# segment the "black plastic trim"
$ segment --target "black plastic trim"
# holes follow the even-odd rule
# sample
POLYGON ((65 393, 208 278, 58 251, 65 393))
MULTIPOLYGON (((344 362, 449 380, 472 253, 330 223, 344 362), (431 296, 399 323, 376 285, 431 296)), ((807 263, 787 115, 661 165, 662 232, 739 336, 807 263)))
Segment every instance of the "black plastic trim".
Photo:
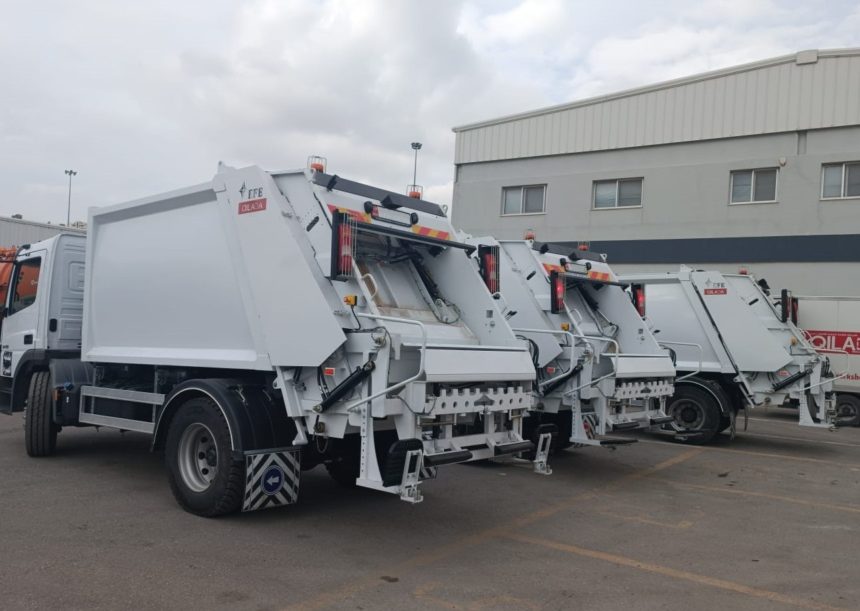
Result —
POLYGON ((494 452, 495 456, 512 454, 531 451, 535 450, 535 444, 527 440, 496 445, 494 445, 494 452))
POLYGON ((455 241, 425 236, 415 233, 375 224, 363 223, 355 223, 356 231, 393 236, 408 241, 422 243, 435 246, 458 248, 463 250, 470 254, 476 250, 476 246, 455 241))
MULTIPOLYGON (((802 235, 702 238, 625 240, 591 241, 590 248, 594 251, 606 253, 610 262, 617 264, 650 264, 654 263, 681 264, 718 263, 834 262, 860 262, 860 234, 827 234, 823 235, 802 235)), ((562 253, 576 247, 577 242, 554 242, 562 253)))
POLYGON ((329 175, 325 173, 315 172, 312 177, 315 184, 322 186, 328 190, 336 190, 376 200, 381 202, 389 197, 388 207, 395 209, 399 207, 407 208, 440 217, 447 216, 438 204, 400 194, 361 183, 345 179, 336 175, 329 175))
POLYGON ((467 461, 473 457, 473 453, 467 450, 455 450, 436 454, 424 454, 424 460, 425 466, 439 466, 467 461))

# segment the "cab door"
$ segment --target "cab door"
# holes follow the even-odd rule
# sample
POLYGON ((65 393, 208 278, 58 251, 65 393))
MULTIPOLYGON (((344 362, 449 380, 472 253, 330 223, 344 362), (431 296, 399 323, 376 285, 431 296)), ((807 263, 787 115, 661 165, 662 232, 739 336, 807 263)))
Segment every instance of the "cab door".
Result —
POLYGON ((24 258, 17 261, 13 271, 6 303, 6 314, 2 326, 2 363, 0 369, 3 377, 12 377, 23 355, 30 350, 44 348, 38 330, 40 295, 40 281, 44 265, 46 250, 32 251, 24 258))

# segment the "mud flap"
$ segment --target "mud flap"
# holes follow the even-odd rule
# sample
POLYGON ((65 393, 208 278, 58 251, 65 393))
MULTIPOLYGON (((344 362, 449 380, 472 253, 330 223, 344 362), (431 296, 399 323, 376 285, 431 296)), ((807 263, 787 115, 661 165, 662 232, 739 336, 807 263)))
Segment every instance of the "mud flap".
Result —
POLYGON ((250 451, 245 453, 246 475, 245 491, 242 511, 244 512, 281 506, 295 503, 298 499, 301 469, 301 449, 280 449, 276 450, 250 451))

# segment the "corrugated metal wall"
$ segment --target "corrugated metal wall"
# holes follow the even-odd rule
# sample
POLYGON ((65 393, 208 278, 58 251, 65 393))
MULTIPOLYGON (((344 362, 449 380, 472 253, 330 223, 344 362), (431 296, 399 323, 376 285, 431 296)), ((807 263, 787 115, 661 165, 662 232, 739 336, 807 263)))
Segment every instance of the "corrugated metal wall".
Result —
POLYGON ((46 239, 64 231, 84 234, 85 231, 51 225, 30 222, 22 220, 0 217, 0 247, 6 248, 35 242, 46 239))
POLYGON ((615 95, 515 117, 456 128, 456 164, 612 149, 860 124, 860 49, 807 52, 615 95))

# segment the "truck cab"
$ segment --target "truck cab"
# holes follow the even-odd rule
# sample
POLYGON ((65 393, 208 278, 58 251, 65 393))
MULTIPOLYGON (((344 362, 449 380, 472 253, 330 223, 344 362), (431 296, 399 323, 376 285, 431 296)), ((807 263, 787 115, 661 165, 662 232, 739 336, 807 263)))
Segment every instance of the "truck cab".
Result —
POLYGON ((3 309, 4 315, 0 329, 0 349, 2 356, 0 367, 0 411, 10 413, 24 410, 31 377, 34 372, 47 370, 50 359, 80 357, 84 286, 85 236, 70 234, 61 234, 20 248, 13 264, 3 309))

